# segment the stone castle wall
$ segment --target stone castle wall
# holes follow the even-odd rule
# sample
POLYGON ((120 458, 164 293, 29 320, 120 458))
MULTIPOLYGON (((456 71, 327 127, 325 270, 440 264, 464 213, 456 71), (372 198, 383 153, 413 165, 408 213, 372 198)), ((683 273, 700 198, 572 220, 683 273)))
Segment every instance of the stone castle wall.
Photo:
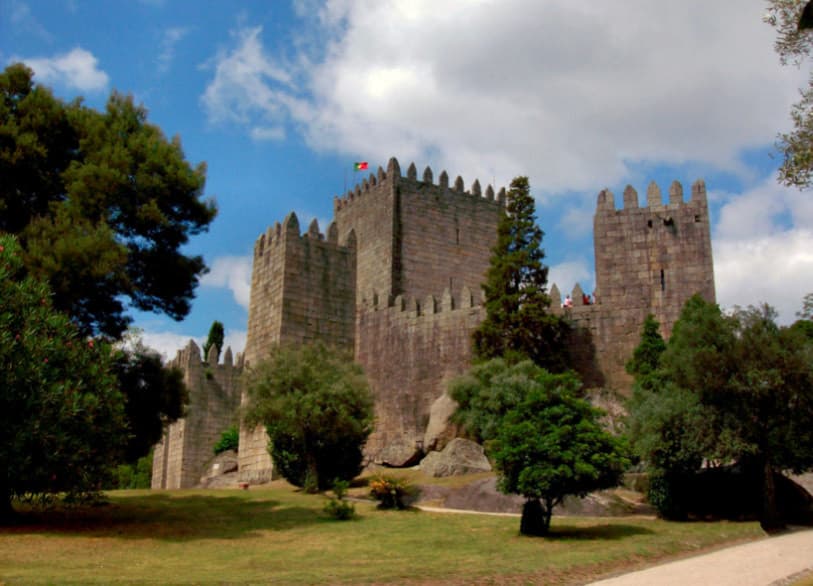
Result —
POLYGON ((162 439, 154 448, 151 488, 172 489, 193 487, 198 484, 207 463, 214 455, 212 449, 223 433, 231 426, 239 424, 237 411, 240 395, 239 377, 243 369, 242 356, 238 355, 236 364, 228 347, 223 354, 223 362, 218 364, 216 348, 211 347, 206 362, 202 362, 200 348, 191 340, 189 345, 178 353, 170 365, 181 369, 184 374, 184 382, 190 391, 186 417, 168 426, 162 439))
MULTIPOLYGON (((300 343, 316 340, 351 350, 364 369, 375 396, 376 426, 365 451, 373 459, 393 445, 432 448, 427 443, 430 413, 434 430, 438 401, 448 409, 447 382, 470 367, 472 332, 485 316, 481 291, 505 200, 505 190, 496 195, 490 185, 482 192, 478 180, 466 192, 459 176, 451 187, 445 170, 435 183, 428 167, 419 181, 414 163, 403 177, 396 159, 391 159, 385 172, 382 168, 334 203, 334 220, 322 236, 315 221, 303 235, 294 213, 267 230, 255 243, 245 364, 255 364, 281 343, 300 343)), ((551 286, 552 312, 564 313, 574 327, 567 347, 586 386, 628 390, 631 382, 623 367, 637 344, 646 314, 654 313, 667 337, 685 301, 696 292, 713 302, 715 298, 707 201, 703 182, 696 182, 689 201, 684 201, 680 184, 674 182, 665 204, 656 185, 649 185, 646 205, 640 208, 634 188, 625 189, 623 209, 616 209, 612 193, 600 192, 595 216, 596 304, 581 305, 582 291, 577 284, 573 291, 574 307, 563 310, 558 286, 551 286)), ((206 426, 193 418, 191 414, 173 427, 155 452, 159 486, 179 486, 184 462, 197 459, 183 454, 208 449, 193 447, 186 439, 196 437, 205 444, 199 429, 206 426)), ((264 429, 241 428, 239 460, 241 481, 255 482, 270 479, 272 470, 264 429)), ((207 385, 196 374, 190 384, 207 385)))
MULTIPOLYGON (((325 238, 314 219, 305 234, 301 235, 296 214, 290 214, 281 225, 277 224, 260 237, 255 244, 246 353, 246 362, 250 365, 261 360, 279 344, 299 344, 320 340, 351 351, 354 345, 355 325, 356 247, 354 232, 350 231, 340 246, 336 224, 329 225, 325 238)), ((241 480, 254 481, 269 479, 271 462, 267 449, 267 436, 262 428, 251 429, 241 425, 239 463, 241 480)))
POLYGON ((440 298, 429 295, 422 299, 396 297, 389 306, 372 302, 366 303, 359 313, 358 328, 364 334, 357 337, 355 358, 363 367, 375 396, 376 427, 366 446, 367 453, 373 455, 395 442, 412 446, 422 446, 432 404, 443 394, 449 381, 464 372, 471 361, 471 332, 483 318, 483 307, 474 304, 471 290, 465 287, 454 298, 447 289, 440 298))
MULTIPOLYGON (((643 321, 650 312, 660 322, 662 336, 668 338, 684 304, 695 292, 714 303, 715 294, 708 208, 705 185, 701 180, 693 183, 690 201, 685 201, 681 184, 676 181, 670 186, 668 202, 663 203, 660 188, 654 182, 648 187, 646 206, 639 208, 638 193, 630 186, 625 189, 622 209, 616 209, 613 194, 606 189, 599 193, 594 223, 596 278, 595 305, 582 306, 582 290, 577 287, 572 293, 574 307, 566 312, 576 332, 571 351, 587 385, 629 390, 632 380, 625 370, 625 365, 639 341, 643 321)), ((559 289, 551 287, 554 311, 562 311, 559 289)))

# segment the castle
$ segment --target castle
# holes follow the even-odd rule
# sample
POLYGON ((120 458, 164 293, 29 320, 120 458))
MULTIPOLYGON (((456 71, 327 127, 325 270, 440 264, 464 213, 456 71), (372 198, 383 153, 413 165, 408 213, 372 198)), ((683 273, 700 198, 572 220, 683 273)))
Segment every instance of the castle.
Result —
MULTIPOLYGON (((334 198, 334 219, 322 235, 315 220, 303 234, 293 212, 255 241, 246 350, 234 364, 228 350, 221 365, 211 350, 204 363, 195 344, 180 352, 174 362, 184 370, 192 398, 187 418, 170 426, 155 451, 152 487, 174 488, 194 486, 220 432, 236 419, 240 370, 263 359, 278 344, 320 340, 350 350, 367 375, 375 397, 376 428, 365 449, 374 461, 403 466, 449 438, 446 419, 454 406, 445 391, 449 381, 466 370, 471 362, 471 333, 484 317, 481 289, 505 203, 505 190, 484 189, 476 179, 467 192, 460 176, 451 185, 445 170, 436 183, 428 167, 419 179, 414 163, 403 176, 395 158, 341 198, 334 198)), ((556 285, 551 286, 552 312, 564 312, 573 325, 570 352, 586 386, 626 390, 631 382, 623 367, 638 342, 645 315, 654 313, 667 337, 685 300, 697 292, 711 302, 715 297, 706 186, 698 180, 686 202, 679 182, 672 183, 666 204, 657 185, 649 184, 645 207, 639 207, 638 194, 629 186, 623 194, 623 209, 616 209, 612 192, 600 191, 594 221, 596 280, 595 304, 583 305, 579 285, 572 290, 573 308, 561 308, 561 293, 556 285)), ((244 482, 269 480, 273 471, 264 430, 240 427, 239 476, 244 482)))

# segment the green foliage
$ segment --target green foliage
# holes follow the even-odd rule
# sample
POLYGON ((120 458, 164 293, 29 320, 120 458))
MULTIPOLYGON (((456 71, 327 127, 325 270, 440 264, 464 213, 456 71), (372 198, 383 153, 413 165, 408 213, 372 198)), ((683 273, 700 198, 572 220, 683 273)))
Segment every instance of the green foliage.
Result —
POLYGON ((334 495, 325 505, 323 509, 325 513, 338 520, 347 520, 352 519, 355 515, 355 509, 354 505, 345 499, 349 484, 347 481, 335 480, 333 487, 333 491, 334 495))
MULTIPOLYGON (((779 170, 779 181, 786 185, 806 189, 810 187, 813 179, 813 76, 801 91, 801 100, 791 108, 791 117, 794 127, 791 132, 780 134, 777 146, 784 159, 779 170)), ((768 0, 768 11, 764 21, 776 28, 777 34, 775 48, 783 64, 799 65, 809 57, 813 43, 809 30, 800 30, 799 22, 807 0, 768 0)))
POLYGON ((142 345, 140 341, 136 341, 130 348, 119 348, 112 356, 112 371, 117 378, 119 388, 125 398, 125 411, 129 435, 124 454, 124 462, 131 462, 146 455, 160 439, 166 426, 183 416, 185 406, 188 401, 188 391, 183 381, 183 374, 179 369, 165 366, 159 354, 142 345))
MULTIPOLYGON (((762 473, 765 508, 762 513, 763 524, 768 528, 779 524, 774 493, 774 472, 785 470, 800 472, 813 468, 813 348, 802 330, 776 326, 776 312, 766 305, 736 311, 732 316, 725 316, 717 306, 695 296, 686 303, 661 359, 658 375, 667 386, 661 393, 638 388, 630 407, 630 428, 634 449, 660 478, 662 492, 667 490, 662 486, 673 482, 679 484, 699 469, 702 462, 721 463, 736 462, 762 473)), ((667 509, 681 511, 680 490, 674 487, 669 491, 667 509)))
POLYGON ((562 319, 549 313, 550 299, 546 291, 548 267, 543 264, 544 252, 541 246, 543 231, 536 225, 535 207, 527 177, 517 177, 512 181, 507 196, 507 208, 498 225, 498 235, 483 288, 485 295, 486 317, 474 333, 474 353, 481 361, 501 356, 513 361, 529 358, 537 364, 555 372, 561 372, 568 367, 565 339, 568 328, 562 319))
POLYGON ((487 443, 496 438, 503 419, 508 412, 520 404, 530 391, 543 385, 554 385, 574 395, 580 392, 581 382, 571 373, 553 375, 542 369, 529 360, 511 364, 501 358, 495 358, 484 363, 473 366, 466 374, 454 380, 450 385, 450 396, 458 403, 458 407, 452 418, 453 422, 462 426, 471 437, 480 443, 487 443))
POLYGON ((383 509, 391 509, 404 510, 409 508, 419 497, 420 491, 418 487, 412 484, 406 478, 399 478, 388 476, 380 475, 373 478, 369 484, 371 497, 378 502, 378 508, 383 509))
POLYGON ((372 430, 373 404, 371 392, 361 369, 350 357, 319 344, 298 346, 287 346, 274 349, 269 357, 249 371, 246 385, 249 401, 245 420, 250 425, 264 424, 270 438, 269 450, 275 465, 288 481, 311 492, 327 489, 336 479, 350 480, 361 471, 362 446, 372 430))
POLYGON ((114 474, 114 482, 111 488, 118 489, 147 489, 151 488, 152 466, 153 456, 151 451, 150 453, 140 458, 133 464, 121 464, 116 466, 114 474))
POLYGON ((504 416, 491 452, 500 476, 498 487, 504 492, 520 494, 527 498, 521 523, 521 533, 532 535, 542 535, 548 532, 553 508, 568 495, 586 496, 588 492, 617 485, 628 462, 624 443, 601 428, 598 419, 602 412, 572 393, 572 384, 562 384, 562 378, 572 375, 553 375, 539 368, 532 378, 525 379, 528 391, 524 398, 504 416))
POLYGON ((239 429, 235 426, 233 426, 224 431, 213 449, 215 456, 223 452, 230 450, 237 452, 239 447, 239 429))
POLYGON ((659 382, 656 375, 659 364, 660 358, 667 346, 659 332, 659 324, 653 315, 648 314, 643 325, 640 344, 636 347, 633 356, 626 364, 626 371, 634 376, 638 387, 652 389, 658 386, 659 382))
POLYGON ((218 321, 214 321, 211 326, 208 335, 207 340, 203 346, 203 354, 204 360, 208 360, 209 349, 214 345, 216 348, 218 360, 224 343, 224 327, 222 323, 218 321))
POLYGON ((124 313, 124 301, 141 310, 163 312, 177 320, 187 315, 198 279, 206 269, 201 256, 188 256, 180 252, 191 236, 206 230, 216 214, 214 203, 201 201, 205 178, 205 164, 193 169, 186 160, 177 137, 169 142, 158 128, 148 123, 146 109, 133 103, 133 99, 113 92, 103 113, 86 107, 79 100, 67 103, 54 97, 48 89, 33 83, 31 70, 18 63, 0 72, 0 178, 0 231, 19 235, 27 268, 31 275, 51 283, 54 307, 68 313, 83 334, 101 333, 118 338, 130 320, 124 313))
POLYGON ((21 251, 14 237, 0 234, 0 396, 0 517, 11 515, 11 499, 31 498, 44 500, 60 492, 72 499, 94 495, 110 470, 110 462, 117 460, 124 440, 125 420, 124 401, 111 372, 111 348, 103 342, 81 337, 66 316, 54 310, 47 285, 24 275, 21 251))

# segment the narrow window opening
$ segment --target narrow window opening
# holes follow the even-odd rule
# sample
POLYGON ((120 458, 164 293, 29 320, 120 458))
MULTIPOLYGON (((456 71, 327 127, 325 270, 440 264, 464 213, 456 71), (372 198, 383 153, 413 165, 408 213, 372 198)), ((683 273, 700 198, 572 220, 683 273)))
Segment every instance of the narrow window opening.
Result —
POLYGON ((660 283, 662 292, 665 291, 665 274, 663 269, 661 269, 660 272, 660 283))
POLYGON ((701 220, 700 215, 695 215, 694 218, 695 223, 699 223, 701 220))
POLYGON ((460 239, 459 228, 455 227, 456 244, 458 244, 460 243, 460 239))
POLYGON ((653 226, 653 224, 652 220, 648 220, 647 223, 649 229, 650 227, 650 230, 653 226))

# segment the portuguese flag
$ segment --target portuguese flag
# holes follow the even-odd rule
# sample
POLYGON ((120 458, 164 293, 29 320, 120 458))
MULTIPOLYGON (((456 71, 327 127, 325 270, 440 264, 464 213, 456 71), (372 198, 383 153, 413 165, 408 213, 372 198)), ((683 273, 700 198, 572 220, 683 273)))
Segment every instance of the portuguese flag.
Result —
POLYGON ((367 170, 368 168, 368 163, 367 161, 364 161, 360 162, 355 162, 354 165, 354 171, 367 170))

